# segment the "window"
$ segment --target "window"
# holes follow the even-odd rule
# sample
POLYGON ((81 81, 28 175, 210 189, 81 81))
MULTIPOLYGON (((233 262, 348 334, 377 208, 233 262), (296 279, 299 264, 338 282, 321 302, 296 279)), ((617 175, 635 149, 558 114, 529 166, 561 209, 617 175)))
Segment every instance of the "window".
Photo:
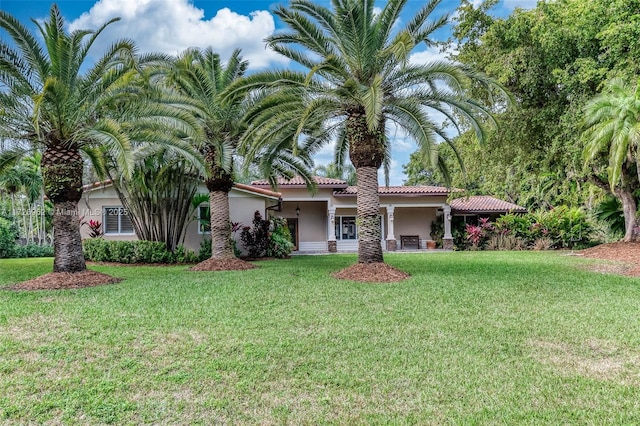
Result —
POLYGON ((128 215, 128 212, 122 207, 103 207, 103 221, 105 234, 133 234, 134 232, 132 223, 128 215))
POLYGON ((210 221, 210 209, 208 205, 200 205, 198 208, 198 234, 208 234, 211 232, 210 221))
POLYGON ((337 216, 335 219, 335 234, 337 240, 357 240, 356 217, 354 216, 337 216))
MULTIPOLYGON (((335 216, 335 230, 336 240, 357 240, 358 236, 356 221, 356 216, 335 216)), ((381 237, 384 241, 384 228, 383 223, 382 216, 380 216, 381 237)))

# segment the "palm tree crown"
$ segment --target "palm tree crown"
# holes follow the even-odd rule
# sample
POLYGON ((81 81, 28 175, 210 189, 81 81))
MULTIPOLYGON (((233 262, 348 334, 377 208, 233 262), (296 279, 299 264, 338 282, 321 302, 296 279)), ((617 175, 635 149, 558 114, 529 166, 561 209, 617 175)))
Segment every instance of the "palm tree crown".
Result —
MULTIPOLYGON (((592 160, 601 153, 608 151, 608 177, 611 188, 615 187, 623 177, 622 172, 624 164, 629 161, 640 166, 640 83, 633 86, 616 77, 607 83, 605 91, 590 101, 585 107, 585 120, 584 125, 586 129, 583 135, 587 142, 585 149, 585 156, 588 161, 592 160)), ((638 176, 640 181, 640 167, 637 167, 638 176)))
MULTIPOLYGON (((42 44, 17 20, 6 12, 0 11, 0 28, 9 34, 15 47, 0 41, 0 103, 3 107, 0 117, 0 135, 15 142, 13 148, 2 153, 0 164, 12 161, 29 150, 42 150, 41 168, 45 194, 54 204, 54 271, 77 272, 85 269, 80 238, 77 205, 82 193, 83 153, 103 170, 106 156, 126 175, 130 173, 133 162, 131 151, 134 140, 150 140, 154 134, 170 125, 182 135, 192 135, 192 119, 187 111, 175 107, 169 102, 154 102, 157 92, 147 91, 143 79, 139 78, 138 65, 157 59, 154 55, 136 57, 134 44, 128 40, 117 41, 100 57, 89 66, 87 58, 93 43, 105 28, 119 19, 112 19, 95 31, 79 30, 67 34, 61 13, 55 4, 51 7, 49 19, 43 23, 34 22, 42 39, 42 44)), ((165 141, 172 139, 163 135, 165 141)))
MULTIPOLYGON (((584 153, 587 164, 603 153, 608 154, 608 188, 622 203, 625 220, 625 241, 640 241, 640 220, 637 216, 637 202, 634 194, 640 181, 640 81, 634 87, 621 79, 615 78, 608 82, 603 92, 591 100, 585 107, 584 127, 586 128, 582 136, 586 142, 584 153)), ((593 182, 600 186, 603 186, 596 175, 593 182)))
POLYGON ((285 123, 296 123, 298 132, 290 142, 294 143, 311 121, 324 123, 337 141, 335 162, 343 165, 346 153, 357 170, 359 231, 359 261, 365 263, 382 261, 380 238, 377 169, 388 161, 391 145, 388 133, 391 123, 414 139, 420 149, 435 163, 437 156, 436 141, 447 138, 446 134, 433 118, 434 111, 443 114, 455 127, 459 121, 474 129, 480 138, 484 137, 482 119, 492 119, 489 110, 478 102, 463 96, 466 88, 472 84, 489 89, 496 86, 484 77, 461 65, 440 61, 427 64, 412 64, 410 55, 420 43, 433 44, 433 33, 447 23, 447 15, 431 21, 430 16, 442 0, 430 0, 405 24, 401 26, 400 15, 409 0, 390 0, 378 14, 372 0, 332 0, 330 9, 306 0, 292 0, 289 7, 277 7, 274 12, 290 29, 269 37, 266 41, 271 48, 306 68, 308 72, 278 71, 262 73, 247 78, 234 90, 272 89, 272 97, 258 106, 246 137, 258 141, 253 146, 254 151, 284 137, 278 130, 285 123))

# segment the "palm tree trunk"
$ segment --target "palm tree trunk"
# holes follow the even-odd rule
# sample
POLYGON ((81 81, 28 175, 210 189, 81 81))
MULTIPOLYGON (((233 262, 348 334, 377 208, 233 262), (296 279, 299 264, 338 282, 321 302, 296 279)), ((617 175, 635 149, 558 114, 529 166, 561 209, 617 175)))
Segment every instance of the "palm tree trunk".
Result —
POLYGON ((231 235, 230 216, 228 192, 222 191, 210 191, 209 195, 210 201, 210 225, 211 229, 212 259, 223 259, 236 257, 235 256, 231 242, 231 235))
POLYGON ((205 158, 210 166, 210 176, 205 183, 209 191, 210 203, 210 221, 212 252, 211 259, 226 259, 235 257, 231 241, 231 230, 229 206, 229 193, 233 186, 233 176, 231 172, 215 164, 213 149, 205 153, 205 158))
POLYGON ((370 263, 383 262, 380 221, 380 207, 378 191, 378 176, 377 172, 383 161, 385 153, 383 141, 384 135, 384 123, 380 123, 379 132, 371 132, 367 126, 364 108, 351 110, 347 119, 347 136, 349 143, 349 154, 351 162, 356 167, 357 183, 357 207, 358 249, 358 263, 370 263))
POLYGON ((359 244, 358 249, 358 263, 366 263, 383 262, 382 245, 381 247, 380 207, 378 191, 378 179, 377 168, 373 167, 359 167, 357 170, 357 215, 358 237, 359 244))
POLYGON ((78 204, 82 195, 82 181, 83 163, 82 158, 78 150, 59 147, 46 147, 41 160, 43 180, 46 195, 53 202, 54 208, 53 216, 54 238, 54 272, 80 272, 86 270, 86 266, 82 248, 80 232, 80 223, 78 213, 78 204))
POLYGON ((619 189, 615 191, 617 196, 621 200, 625 221, 625 235, 623 241, 628 242, 640 242, 640 220, 637 216, 637 204, 633 192, 619 189))
POLYGON ((80 272, 85 270, 86 266, 82 248, 79 223, 78 209, 78 205, 77 201, 59 201, 54 203, 53 223, 54 233, 54 272, 80 272))

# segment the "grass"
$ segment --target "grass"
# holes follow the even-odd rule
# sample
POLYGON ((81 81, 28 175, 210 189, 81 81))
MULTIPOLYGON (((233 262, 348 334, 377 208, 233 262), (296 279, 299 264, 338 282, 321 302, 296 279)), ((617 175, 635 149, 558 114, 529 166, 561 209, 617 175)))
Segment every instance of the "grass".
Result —
MULTIPOLYGON (((640 424, 640 279, 593 273, 579 267, 590 262, 554 253, 475 252, 471 253, 388 254, 387 262, 412 274, 410 280, 394 284, 364 284, 334 280, 328 274, 356 261, 353 255, 295 257, 288 261, 261 261, 258 269, 240 272, 194 273, 182 267, 91 267, 96 270, 125 278, 122 283, 103 287, 53 292, 0 292, 0 422, 70 424, 390 424, 640 424)), ((0 286, 50 271, 51 259, 0 260, 0 286)))

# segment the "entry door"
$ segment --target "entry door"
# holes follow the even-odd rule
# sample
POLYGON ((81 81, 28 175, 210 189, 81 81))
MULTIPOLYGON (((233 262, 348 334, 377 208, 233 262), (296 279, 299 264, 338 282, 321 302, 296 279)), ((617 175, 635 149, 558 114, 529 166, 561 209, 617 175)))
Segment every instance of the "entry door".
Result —
POLYGON ((291 236, 291 241, 294 245, 293 250, 297 251, 299 248, 298 222, 298 218, 287 218, 287 223, 291 236))

